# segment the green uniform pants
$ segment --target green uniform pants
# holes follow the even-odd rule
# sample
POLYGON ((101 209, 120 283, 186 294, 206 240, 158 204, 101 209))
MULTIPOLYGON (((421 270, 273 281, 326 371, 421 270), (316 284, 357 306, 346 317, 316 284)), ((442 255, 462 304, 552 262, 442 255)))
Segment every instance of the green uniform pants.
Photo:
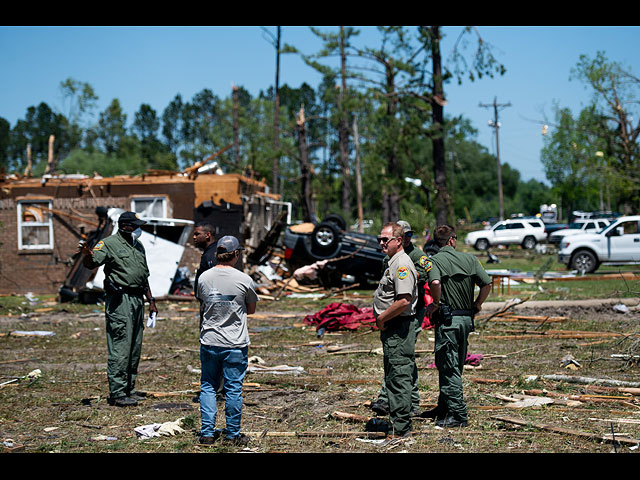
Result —
POLYGON ((390 413, 389 415, 394 435, 403 435, 411 430, 411 421, 412 393, 415 375, 417 371, 415 360, 416 321, 414 316, 396 318, 387 323, 387 328, 381 332, 381 338, 384 356, 384 381, 387 392, 390 413))
POLYGON ((111 400, 135 393, 135 384, 138 366, 140 360, 144 325, 144 317, 145 309, 143 296, 122 294, 106 295, 105 309, 108 356, 107 374, 111 400))
MULTIPOLYGON (((412 393, 411 398, 412 410, 420 410, 420 400, 418 384, 418 374, 417 363, 413 372, 412 383, 412 393)), ((380 392, 378 396, 377 400, 388 404, 388 397, 385 379, 383 378, 380 392)), ((417 337, 422 330, 420 318, 424 318, 425 307, 422 310, 422 317, 419 311, 416 315, 415 334, 417 343, 417 337)))
POLYGON ((454 316, 450 325, 438 324, 435 328, 435 362, 439 375, 439 389, 438 408, 449 416, 462 421, 468 421, 467 408, 463 396, 462 374, 467 353, 468 341, 468 336, 472 328, 472 321, 471 317, 454 316))

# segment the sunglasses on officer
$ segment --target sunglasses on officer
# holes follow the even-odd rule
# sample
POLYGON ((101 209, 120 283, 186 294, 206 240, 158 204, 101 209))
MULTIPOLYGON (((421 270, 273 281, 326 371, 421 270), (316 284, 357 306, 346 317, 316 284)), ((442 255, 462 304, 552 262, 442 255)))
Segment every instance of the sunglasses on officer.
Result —
POLYGON ((385 246, 392 240, 398 238, 396 237, 377 237, 377 239, 378 243, 384 246, 385 246))

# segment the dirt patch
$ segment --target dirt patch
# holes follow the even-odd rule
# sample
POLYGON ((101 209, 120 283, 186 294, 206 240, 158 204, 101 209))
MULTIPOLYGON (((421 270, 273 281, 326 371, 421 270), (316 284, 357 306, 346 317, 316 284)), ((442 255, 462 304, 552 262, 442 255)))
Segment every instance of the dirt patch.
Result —
MULTIPOLYGON (((631 357, 616 357, 611 355, 638 355, 639 312, 616 313, 608 303, 572 305, 564 303, 545 306, 524 303, 515 312, 522 317, 566 317, 557 321, 496 317, 479 326, 470 338, 470 353, 484 355, 479 367, 466 369, 463 378, 471 425, 463 430, 441 430, 428 420, 414 420, 412 440, 384 443, 364 433, 364 420, 374 415, 367 405, 377 397, 383 373, 379 334, 366 328, 348 332, 329 332, 318 338, 314 328, 302 325, 304 316, 322 308, 293 309, 282 302, 261 303, 257 317, 250 320, 251 356, 260 357, 266 366, 303 367, 303 373, 248 373, 245 381, 242 429, 252 437, 248 449, 257 452, 413 452, 417 453, 544 452, 637 452, 624 438, 640 439, 640 403, 634 394, 544 378, 556 374, 632 382, 640 381, 638 363, 631 357), (552 399, 553 403, 537 406, 514 407, 517 395, 552 399), (612 424, 617 444, 604 437, 611 434, 612 424), (577 364, 563 364, 570 355, 577 364), (346 347, 332 353, 329 347, 346 347)), ((11 440, 28 452, 201 452, 242 450, 225 444, 209 447, 195 445, 200 422, 197 392, 199 387, 198 318, 184 304, 172 307, 162 303, 156 329, 146 329, 138 387, 150 395, 137 407, 122 410, 106 403, 106 347, 103 316, 90 313, 44 313, 28 317, 0 317, 0 383, 11 382, 0 388, 0 441, 11 440), (171 421, 184 417, 182 434, 138 440, 134 427, 171 421), (14 330, 48 330, 56 334, 46 337, 10 335, 14 330), (36 369, 42 370, 39 379, 21 378, 36 369), (176 403, 180 408, 156 408, 176 403)), ((438 376, 433 364, 433 330, 421 332, 416 346, 422 409, 429 409, 438 399, 438 376)), ((220 404, 218 425, 224 427, 224 407, 220 404)))

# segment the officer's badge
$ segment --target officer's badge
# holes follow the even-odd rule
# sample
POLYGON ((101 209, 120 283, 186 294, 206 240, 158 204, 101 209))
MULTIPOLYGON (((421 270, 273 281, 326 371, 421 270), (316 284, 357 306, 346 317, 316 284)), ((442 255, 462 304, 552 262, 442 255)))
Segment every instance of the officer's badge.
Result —
POLYGON ((104 246, 104 242, 103 241, 100 241, 94 246, 93 250, 99 250, 104 246))
POLYGON ((408 276, 409 272, 409 270, 405 267, 399 267, 397 271, 397 277, 402 280, 403 279, 404 279, 408 276))
POLYGON ((432 269, 433 265, 433 263, 434 262, 430 261, 426 256, 421 258, 421 264, 422 262, 422 258, 424 258, 426 260, 423 266, 426 272, 428 272, 432 269))

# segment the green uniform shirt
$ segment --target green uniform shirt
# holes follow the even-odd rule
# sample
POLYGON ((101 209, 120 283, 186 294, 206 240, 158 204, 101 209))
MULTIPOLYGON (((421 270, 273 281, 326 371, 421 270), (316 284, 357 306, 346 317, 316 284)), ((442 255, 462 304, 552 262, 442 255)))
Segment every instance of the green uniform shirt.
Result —
POLYGON ((146 259, 145 249, 140 242, 135 241, 133 246, 128 243, 119 232, 100 241, 93 247, 92 268, 96 268, 101 265, 105 265, 105 277, 120 286, 133 287, 145 287, 148 283, 149 271, 146 259))
POLYGON ((430 257, 425 268, 428 273, 429 283, 439 279, 442 286, 441 301, 446 303, 454 310, 471 310, 474 302, 474 285, 481 287, 491 283, 491 279, 482 266, 477 258, 473 255, 457 251, 451 246, 441 247, 438 253, 430 257))
POLYGON ((409 257, 404 251, 400 251, 391 258, 374 295, 373 309, 376 317, 393 304, 396 300, 398 295, 407 294, 411 294, 411 303, 400 316, 414 315, 417 302, 417 273, 413 263, 409 257))

